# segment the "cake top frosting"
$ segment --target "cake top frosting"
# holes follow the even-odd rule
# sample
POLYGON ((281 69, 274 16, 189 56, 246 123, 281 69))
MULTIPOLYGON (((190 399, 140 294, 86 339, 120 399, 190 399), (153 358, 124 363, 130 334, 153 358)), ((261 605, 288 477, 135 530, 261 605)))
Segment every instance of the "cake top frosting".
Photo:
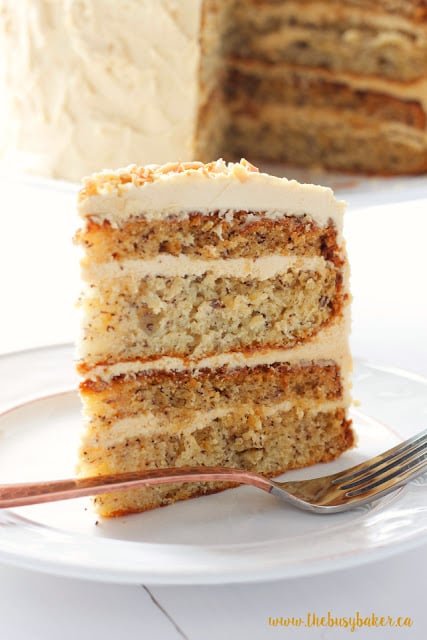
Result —
POLYGON ((102 171, 84 179, 83 188, 79 195, 79 213, 85 219, 101 223, 108 221, 113 227, 121 226, 131 218, 144 217, 148 220, 162 220, 171 217, 186 218, 193 212, 205 214, 214 214, 229 220, 235 211, 243 211, 275 219, 288 215, 308 215, 323 227, 332 219, 340 231, 345 203, 337 201, 331 189, 315 185, 304 184, 263 173, 246 160, 236 163, 219 160, 206 164, 199 162, 180 162, 139 167, 135 165, 113 171, 102 171))
POLYGON ((151 183, 161 181, 166 177, 170 178, 179 174, 190 175, 195 172, 209 178, 219 174, 237 178, 242 181, 246 181, 249 173, 259 173, 259 169, 244 159, 237 163, 227 163, 221 159, 207 164, 198 161, 190 162, 170 162, 162 165, 154 164, 143 166, 132 165, 115 171, 105 170, 83 178, 83 188, 80 194, 80 199, 90 196, 115 191, 119 194, 129 189, 129 185, 140 187, 147 183, 151 183))

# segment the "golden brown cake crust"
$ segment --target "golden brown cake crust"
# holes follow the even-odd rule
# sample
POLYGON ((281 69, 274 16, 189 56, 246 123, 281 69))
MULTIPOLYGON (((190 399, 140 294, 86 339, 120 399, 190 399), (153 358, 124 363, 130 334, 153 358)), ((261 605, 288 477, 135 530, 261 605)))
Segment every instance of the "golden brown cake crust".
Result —
POLYGON ((153 410, 170 412, 174 410, 187 411, 206 411, 226 406, 235 406, 248 403, 268 406, 285 401, 290 401, 307 406, 312 402, 322 402, 339 399, 342 394, 342 387, 339 368, 335 362, 319 364, 312 363, 292 365, 281 363, 231 369, 224 367, 217 369, 200 369, 196 374, 188 370, 180 371, 164 370, 144 372, 131 376, 117 376, 110 381, 98 380, 84 380, 80 387, 83 400, 91 403, 92 421, 107 422, 113 418, 122 418, 153 410))
POLYGON ((248 258, 256 258, 273 254, 288 255, 321 256, 339 266, 342 262, 341 252, 337 244, 336 230, 331 223, 324 227, 320 227, 308 216, 286 216, 276 221, 261 217, 253 220, 253 212, 234 212, 232 220, 219 219, 215 214, 207 215, 195 212, 190 214, 188 219, 180 220, 172 217, 166 221, 144 220, 143 211, 139 218, 130 220, 122 228, 114 228, 107 222, 99 224, 92 220, 76 234, 76 242, 85 248, 86 259, 96 263, 111 259, 122 261, 126 259, 148 259, 161 254, 182 255, 209 260, 241 257, 248 258))

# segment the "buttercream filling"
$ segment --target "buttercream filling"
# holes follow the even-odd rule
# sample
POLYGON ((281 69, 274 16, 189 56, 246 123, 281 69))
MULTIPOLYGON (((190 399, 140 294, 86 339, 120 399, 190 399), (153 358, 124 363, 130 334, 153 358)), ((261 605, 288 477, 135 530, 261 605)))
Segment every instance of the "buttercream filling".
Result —
POLYGON ((254 215, 275 220, 291 215, 296 216, 308 215, 320 226, 324 228, 332 218, 340 237, 342 230, 342 220, 345 203, 336 200, 331 189, 314 185, 302 185, 295 181, 249 170, 243 163, 225 163, 219 160, 209 173, 202 166, 180 172, 151 173, 151 181, 145 180, 144 175, 139 176, 137 168, 133 166, 118 171, 95 174, 88 183, 89 195, 83 191, 79 203, 79 212, 82 217, 92 219, 100 223, 107 221, 114 227, 123 226, 127 220, 141 216, 148 220, 187 219, 191 213, 211 214, 215 212, 219 218, 232 219, 234 212, 245 211, 254 215))
POLYGON ((328 401, 320 403, 314 408, 300 404, 296 407, 291 401, 286 401, 270 406, 256 406, 248 404, 232 407, 228 406, 214 409, 205 412, 197 411, 191 411, 185 416, 178 418, 174 415, 173 419, 168 415, 146 412, 134 417, 129 417, 117 420, 108 428, 102 427, 102 432, 86 439, 85 446, 104 447, 110 447, 114 445, 119 445, 125 441, 140 436, 152 436, 158 433, 162 434, 166 433, 171 434, 182 432, 188 434, 206 427, 214 421, 236 412, 242 415, 257 415, 264 419, 281 412, 286 413, 295 408, 301 420, 306 415, 312 416, 319 413, 335 411, 346 406, 345 400, 341 398, 337 401, 328 401))
MULTIPOLYGON (((344 85, 356 91, 367 91, 387 95, 403 101, 417 101, 421 106, 427 112, 427 78, 405 82, 373 76, 363 76, 341 71, 332 71, 325 69, 304 67, 303 75, 310 78, 318 79, 322 78, 326 81, 344 85)), ((284 62, 277 62, 273 67, 260 61, 252 60, 233 60, 233 66, 253 75, 284 77, 289 73, 296 71, 302 73, 301 68, 295 65, 284 62)))
POLYGON ((203 260, 182 255, 176 256, 161 254, 152 259, 144 260, 135 259, 97 264, 89 263, 83 266, 82 275, 85 281, 93 282, 131 276, 137 278, 143 278, 147 276, 179 277, 190 276, 201 276, 207 273, 211 273, 219 277, 249 278, 263 281, 285 272, 289 269, 297 270, 323 272, 327 264, 324 258, 320 256, 311 257, 274 255, 248 259, 247 258, 203 260))
POLYGON ((154 359, 125 361, 95 366, 85 373, 85 378, 89 380, 102 380, 109 383, 113 378, 120 376, 132 377, 140 373, 155 371, 180 371, 191 370, 196 376, 198 371, 205 369, 254 367, 264 365, 268 366, 277 363, 301 364, 314 362, 325 363, 336 362, 340 367, 344 379, 350 373, 352 364, 347 338, 350 324, 350 314, 348 305, 343 311, 343 315, 339 317, 310 340, 291 348, 271 349, 267 348, 244 351, 222 353, 196 360, 180 357, 160 356, 154 359))

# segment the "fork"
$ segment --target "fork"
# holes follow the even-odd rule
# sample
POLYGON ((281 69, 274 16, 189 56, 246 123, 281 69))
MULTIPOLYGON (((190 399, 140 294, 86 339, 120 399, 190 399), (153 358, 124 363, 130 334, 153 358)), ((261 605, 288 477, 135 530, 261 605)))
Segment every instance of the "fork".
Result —
POLYGON ((417 435, 388 450, 377 456, 344 471, 330 475, 307 480, 282 482, 274 481, 252 472, 240 469, 219 467, 189 467, 158 469, 92 477, 40 482, 0 485, 0 508, 13 507, 50 502, 140 487, 182 482, 219 481, 250 485, 263 490, 301 509, 317 513, 333 513, 351 509, 378 499, 403 486, 422 473, 427 466, 427 429, 417 435))

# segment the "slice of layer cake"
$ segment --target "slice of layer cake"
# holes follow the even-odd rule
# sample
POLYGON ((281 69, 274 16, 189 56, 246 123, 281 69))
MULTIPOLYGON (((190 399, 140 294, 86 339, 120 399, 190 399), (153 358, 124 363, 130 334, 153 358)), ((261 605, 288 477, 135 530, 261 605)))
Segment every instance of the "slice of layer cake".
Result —
MULTIPOLYGON (((82 270, 85 286, 81 302, 82 324, 78 368, 83 378, 80 389, 86 418, 79 467, 82 476, 185 465, 233 466, 275 476, 285 471, 336 458, 354 443, 348 415, 350 359, 348 347, 349 315, 348 268, 342 235, 343 203, 336 201, 331 190, 263 174, 244 160, 239 163, 182 163, 134 167, 96 174, 86 180, 78 201, 83 224, 76 237, 84 252, 82 270)), ((111 516, 144 510, 223 488, 225 484, 203 483, 153 487, 96 497, 96 509, 102 515, 111 516)))

